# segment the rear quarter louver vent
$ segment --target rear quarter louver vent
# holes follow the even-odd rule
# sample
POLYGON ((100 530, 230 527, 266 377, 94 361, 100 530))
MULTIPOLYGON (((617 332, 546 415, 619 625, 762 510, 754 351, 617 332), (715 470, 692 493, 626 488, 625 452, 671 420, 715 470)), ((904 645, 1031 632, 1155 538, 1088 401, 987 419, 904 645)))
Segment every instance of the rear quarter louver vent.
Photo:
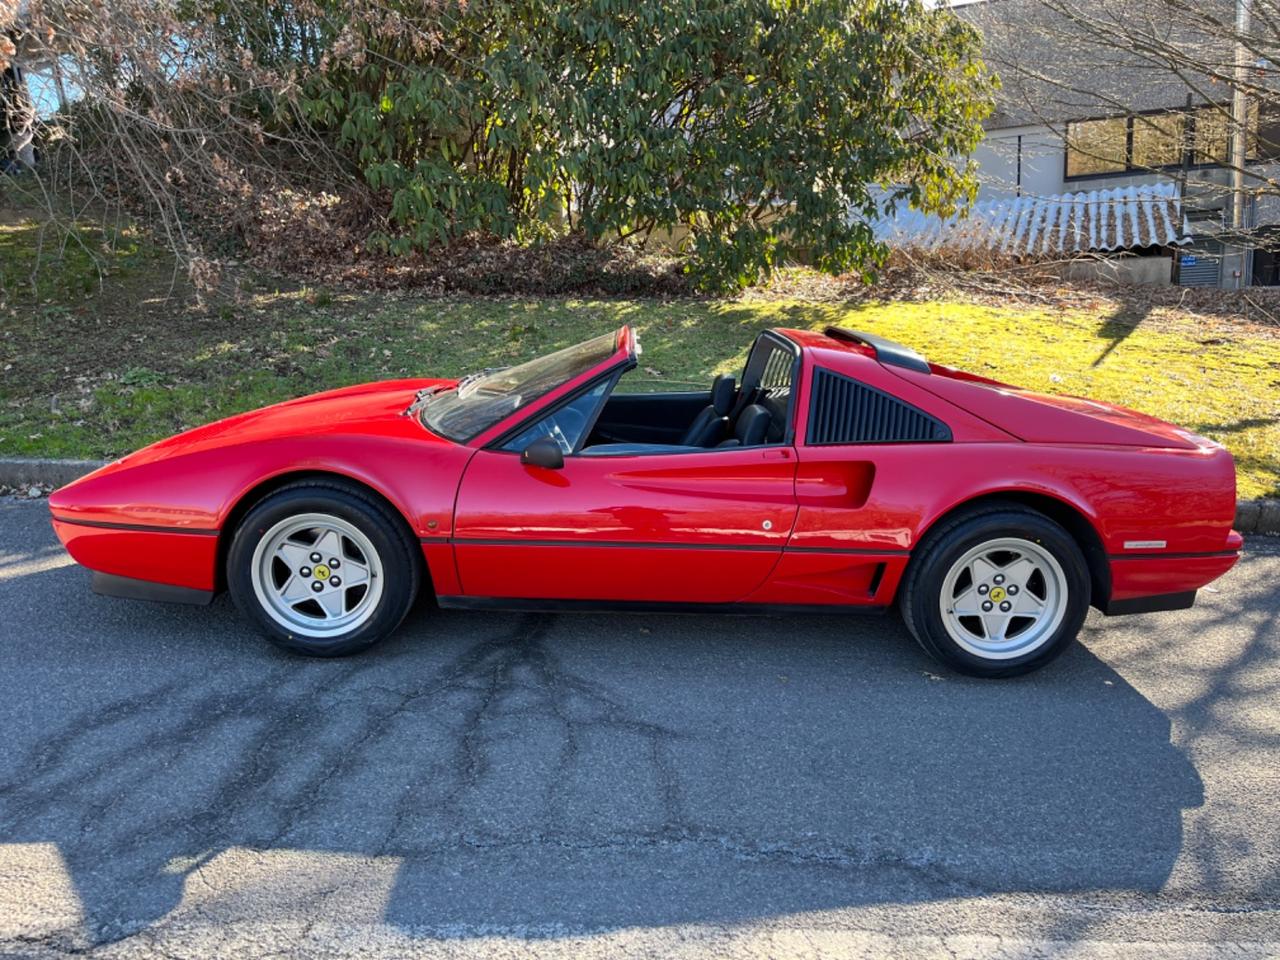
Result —
POLYGON ((806 442, 811 445, 838 444, 924 442, 943 442, 952 440, 950 429, 940 421, 918 409, 888 394, 847 377, 822 369, 814 371, 812 396, 806 442))

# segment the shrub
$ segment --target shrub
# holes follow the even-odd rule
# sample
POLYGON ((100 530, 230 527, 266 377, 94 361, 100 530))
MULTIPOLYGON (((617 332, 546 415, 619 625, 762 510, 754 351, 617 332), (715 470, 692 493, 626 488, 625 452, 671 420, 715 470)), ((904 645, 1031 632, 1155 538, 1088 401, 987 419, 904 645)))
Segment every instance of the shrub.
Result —
POLYGON ((800 255, 824 272, 871 271, 885 256, 868 224, 901 203, 945 215, 971 200, 975 185, 966 156, 979 140, 993 82, 980 63, 977 36, 946 9, 914 0, 580 0, 115 0, 37 4, 23 46, 46 44, 83 100, 45 131, 53 176, 75 167, 85 175, 65 178, 65 190, 113 191, 157 214, 175 251, 192 261, 213 259, 263 236, 263 216, 318 215, 314 198, 342 197, 345 211, 365 211, 361 234, 381 253, 429 255, 464 240, 532 245, 571 237, 595 245, 679 235, 691 281, 710 291, 747 285, 800 255))
POLYGON ((449 6, 418 21, 369 19, 347 23, 360 42, 346 42, 346 59, 321 74, 305 105, 313 120, 336 126, 371 186, 391 192, 391 229, 375 239, 394 253, 428 249, 476 231, 525 242, 576 231, 595 241, 686 230, 690 267, 701 286, 744 286, 798 253, 829 273, 866 269, 884 256, 867 223, 898 202, 945 214, 971 198, 975 183, 963 158, 979 140, 991 82, 980 65, 976 36, 944 8, 927 8, 918 0, 803 0, 785 5, 772 0, 687 0, 562 2, 558 0, 480 0, 461 8, 449 6), (413 50, 412 40, 427 31, 434 39, 428 50, 413 50))

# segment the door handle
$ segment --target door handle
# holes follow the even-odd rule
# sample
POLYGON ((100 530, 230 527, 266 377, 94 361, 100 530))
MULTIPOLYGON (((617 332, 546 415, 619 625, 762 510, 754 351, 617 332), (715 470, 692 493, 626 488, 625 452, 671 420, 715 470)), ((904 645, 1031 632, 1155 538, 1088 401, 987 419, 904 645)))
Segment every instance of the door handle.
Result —
POLYGON ((762 451, 762 459, 769 460, 790 460, 792 455, 790 448, 768 448, 762 451))

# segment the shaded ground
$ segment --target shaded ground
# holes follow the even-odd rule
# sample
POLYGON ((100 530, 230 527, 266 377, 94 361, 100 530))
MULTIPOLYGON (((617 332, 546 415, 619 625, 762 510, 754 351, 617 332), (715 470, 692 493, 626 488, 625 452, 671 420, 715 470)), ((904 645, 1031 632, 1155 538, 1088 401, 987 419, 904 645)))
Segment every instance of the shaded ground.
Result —
POLYGON ((1280 546, 1253 539, 1243 564, 1187 613, 1088 622, 1082 643, 1039 675, 990 683, 943 674, 910 642, 897 619, 485 615, 419 611, 399 636, 362 657, 321 663, 280 655, 251 633, 225 600, 201 610, 95 598, 55 544, 41 504, 0 503, 0 601, 9 623, 0 655, 0 951, 48 957, 86 950, 95 956, 361 955, 611 956, 986 955, 1085 956, 1273 956, 1280 945, 1280 596, 1280 546))
POLYGON ((1086 395, 1131 406, 1215 437, 1236 454, 1242 497, 1280 496, 1280 327, 1191 313, 1140 300, 1002 305, 990 292, 975 302, 800 301, 755 294, 738 301, 443 298, 415 294, 316 288, 277 289, 245 277, 237 297, 196 309, 169 259, 127 231, 85 233, 66 245, 10 212, 8 223, 0 215, 0 280, 7 292, 0 304, 0 455, 106 458, 210 420, 290 397, 349 383, 408 375, 453 375, 521 360, 629 322, 641 332, 644 377, 652 388, 707 384, 714 372, 737 369, 754 334, 770 326, 818 327, 833 322, 886 334, 920 349, 933 359, 1034 389, 1086 395))

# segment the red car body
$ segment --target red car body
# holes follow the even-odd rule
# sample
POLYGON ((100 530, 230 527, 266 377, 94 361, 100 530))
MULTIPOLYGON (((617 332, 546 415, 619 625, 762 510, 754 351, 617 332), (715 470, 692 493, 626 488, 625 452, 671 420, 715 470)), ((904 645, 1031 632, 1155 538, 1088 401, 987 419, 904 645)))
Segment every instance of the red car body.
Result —
POLYGON ((944 516, 984 498, 1011 498, 1035 506, 1071 530, 1089 559, 1093 605, 1111 613, 1188 606, 1197 589, 1230 569, 1243 543, 1231 529, 1235 511, 1235 464, 1222 446, 1142 414, 1082 399, 1038 395, 934 364, 892 362, 893 346, 862 336, 779 329, 797 357, 785 437, 772 445, 625 456, 567 457, 561 470, 538 467, 492 445, 604 372, 636 363, 634 334, 623 328, 613 358, 530 403, 464 444, 437 436, 404 410, 417 389, 454 383, 416 378, 349 387, 279 404, 193 430, 135 452, 54 493, 49 500, 56 533, 77 562, 112 579, 161 585, 169 598, 207 600, 224 585, 223 556, 239 517, 263 495, 300 476, 339 475, 375 491, 401 515, 419 539, 435 595, 443 606, 582 604, 623 607, 633 603, 881 608, 891 604, 917 544, 944 516), (838 374, 921 411, 947 428, 949 442, 809 443, 816 370, 838 374))

